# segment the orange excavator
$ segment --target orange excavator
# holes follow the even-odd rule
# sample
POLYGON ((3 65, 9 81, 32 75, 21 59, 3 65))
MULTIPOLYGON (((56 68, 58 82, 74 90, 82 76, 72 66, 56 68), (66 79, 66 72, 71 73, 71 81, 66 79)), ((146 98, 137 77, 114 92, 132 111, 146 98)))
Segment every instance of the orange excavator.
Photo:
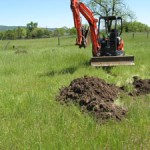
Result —
POLYGON ((78 47, 80 48, 85 47, 83 48, 87 47, 88 43, 87 41, 89 32, 90 30, 90 35, 92 43, 92 52, 93 56, 90 61, 91 65, 94 66, 107 66, 128 65, 134 65, 134 56, 125 56, 124 46, 124 42, 122 38, 120 37, 122 32, 122 17, 110 16, 99 17, 99 20, 95 18, 93 12, 83 3, 78 0, 71 0, 71 9, 73 13, 74 23, 77 33, 76 45, 80 46, 78 47), (81 21, 81 17, 80 14, 82 14, 88 22, 89 26, 88 28, 82 25, 81 21), (101 37, 101 34, 103 34, 103 37, 101 37), (98 22, 98 27, 97 25, 98 22))

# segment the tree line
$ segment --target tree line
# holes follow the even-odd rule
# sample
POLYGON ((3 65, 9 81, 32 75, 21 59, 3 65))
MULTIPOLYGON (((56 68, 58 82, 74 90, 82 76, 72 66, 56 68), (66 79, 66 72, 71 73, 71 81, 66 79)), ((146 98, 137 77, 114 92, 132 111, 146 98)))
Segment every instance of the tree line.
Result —
MULTIPOLYGON (((121 16, 123 19, 123 31, 126 32, 148 32, 150 31, 150 27, 147 26, 147 25, 140 22, 134 21, 127 21, 130 20, 135 20, 136 16, 134 12, 128 8, 125 0, 81 0, 79 1, 85 2, 88 7, 90 8, 94 15, 98 16, 121 16)), ((57 28, 52 31, 48 30, 49 29, 40 28, 38 27, 38 23, 37 23, 32 22, 28 23, 26 27, 19 27, 15 29, 11 30, 3 31, 0 32, 0 39, 21 39, 28 38, 26 39, 37 38, 47 38, 55 36, 71 35, 75 35, 76 34, 76 30, 73 26, 73 28, 61 27, 63 28, 57 28)))
POLYGON ((140 22, 135 21, 133 22, 124 22, 123 24, 123 28, 124 32, 149 32, 150 31, 150 27, 147 25, 140 22))
POLYGON ((27 24, 26 27, 18 27, 15 29, 3 31, 0 31, 0 39, 3 40, 7 39, 11 40, 20 39, 26 39, 43 38, 48 38, 57 36, 72 35, 76 33, 76 32, 75 28, 66 28, 68 27, 57 28, 53 30, 50 30, 46 28, 40 28, 38 27, 38 23, 34 22, 31 22, 27 24))
MULTIPOLYGON (((59 28, 57 28, 52 31, 45 28, 40 28, 38 27, 38 23, 37 23, 32 22, 28 23, 26 27, 19 27, 15 29, 11 30, 1 31, 0 34, 0 39, 3 40, 7 39, 11 40, 18 39, 26 39, 43 38, 47 38, 59 36, 70 35, 76 35, 76 29, 74 27, 70 28, 65 27, 59 28)), ((140 22, 133 21, 135 22, 124 22, 123 25, 123 31, 126 32, 148 32, 150 31, 150 27, 147 25, 140 22)))

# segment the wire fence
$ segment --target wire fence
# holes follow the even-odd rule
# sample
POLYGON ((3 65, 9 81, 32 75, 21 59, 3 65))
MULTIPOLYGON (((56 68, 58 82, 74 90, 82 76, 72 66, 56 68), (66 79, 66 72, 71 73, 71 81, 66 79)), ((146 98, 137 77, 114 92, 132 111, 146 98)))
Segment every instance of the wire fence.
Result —
POLYGON ((146 31, 148 32, 135 32, 123 33, 123 36, 127 37, 125 36, 132 38, 132 39, 137 38, 148 38, 146 39, 150 38, 150 31, 146 31))
MULTIPOLYGON (((132 40, 136 39, 134 40, 139 39, 150 39, 150 31, 146 32, 126 32, 125 34, 125 32, 120 36, 122 37, 126 39, 126 38, 129 39, 134 39, 132 40)), ((76 35, 71 35, 73 36, 58 36, 58 43, 57 41, 59 47, 60 46, 64 45, 65 44, 61 41, 64 41, 64 39, 67 40, 68 39, 72 39, 70 38, 74 39, 74 44, 76 40, 76 35)))

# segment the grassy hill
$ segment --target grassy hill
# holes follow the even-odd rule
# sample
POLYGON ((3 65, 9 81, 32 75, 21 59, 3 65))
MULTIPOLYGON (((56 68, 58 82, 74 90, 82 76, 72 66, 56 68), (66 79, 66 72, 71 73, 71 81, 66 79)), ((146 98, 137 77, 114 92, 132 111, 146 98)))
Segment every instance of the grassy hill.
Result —
POLYGON ((80 49, 74 45, 75 41, 75 38, 60 38, 60 46, 58 46, 57 38, 44 39, 28 40, 1 41, 0 46, 0 149, 61 149, 70 150, 75 149, 86 150, 109 149, 113 150, 130 149, 149 149, 150 145, 150 95, 136 97, 132 97, 124 94, 117 99, 118 104, 123 106, 128 109, 128 113, 125 119, 119 123, 111 120, 104 124, 100 125, 90 116, 81 112, 78 107, 71 105, 67 106, 63 105, 56 101, 59 90, 62 86, 67 86, 73 79, 87 75, 101 78, 110 83, 112 83, 118 86, 125 86, 129 92, 132 88, 131 83, 133 80, 133 76, 139 76, 143 79, 150 79, 150 58, 150 37, 148 40, 145 34, 136 35, 134 39, 133 39, 131 34, 125 34, 124 36, 126 54, 135 56, 135 66, 123 66, 113 67, 110 71, 112 72, 107 72, 102 68, 97 68, 91 67, 88 63, 91 56, 91 45, 85 49, 80 49))
MULTIPOLYGON (((8 26, 0 25, 0 31, 12 30, 17 28, 18 26, 8 26)), ((19 26, 21 27, 25 28, 24 27, 24 26, 19 26)))
MULTIPOLYGON (((13 30, 19 27, 24 28, 26 28, 26 26, 10 26, 0 25, 0 31, 13 30)), ((56 29, 57 28, 48 28, 48 30, 52 31, 56 29)))

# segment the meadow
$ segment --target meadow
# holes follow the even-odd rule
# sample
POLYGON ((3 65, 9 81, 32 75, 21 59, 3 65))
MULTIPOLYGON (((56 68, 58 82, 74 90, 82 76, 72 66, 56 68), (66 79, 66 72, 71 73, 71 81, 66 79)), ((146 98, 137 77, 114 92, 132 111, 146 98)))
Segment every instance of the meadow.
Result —
POLYGON ((128 112, 125 118, 120 122, 118 122, 111 120, 102 125, 97 123, 91 116, 80 112, 79 108, 73 105, 62 105, 56 101, 56 97, 59 93, 59 89, 64 86, 68 86, 71 81, 76 78, 82 77, 85 75, 97 77, 101 78, 110 83, 120 86, 125 86, 127 91, 131 91, 132 89, 133 76, 138 76, 143 79, 150 79, 150 36, 148 39, 144 33, 138 33, 133 39, 132 34, 123 34, 125 45, 126 55, 135 55, 135 66, 122 66, 114 67, 108 72, 102 68, 97 68, 89 66, 89 61, 91 57, 91 45, 85 49, 79 49, 75 44, 75 37, 60 37, 60 45, 58 45, 58 38, 23 40, 0 41, 0 149, 4 150, 11 149, 33 149, 52 150, 50 149, 71 150, 123 150, 148 150, 150 146, 150 95, 146 95, 137 97, 132 97, 125 94, 121 95, 117 100, 117 103, 128 109, 128 112))

